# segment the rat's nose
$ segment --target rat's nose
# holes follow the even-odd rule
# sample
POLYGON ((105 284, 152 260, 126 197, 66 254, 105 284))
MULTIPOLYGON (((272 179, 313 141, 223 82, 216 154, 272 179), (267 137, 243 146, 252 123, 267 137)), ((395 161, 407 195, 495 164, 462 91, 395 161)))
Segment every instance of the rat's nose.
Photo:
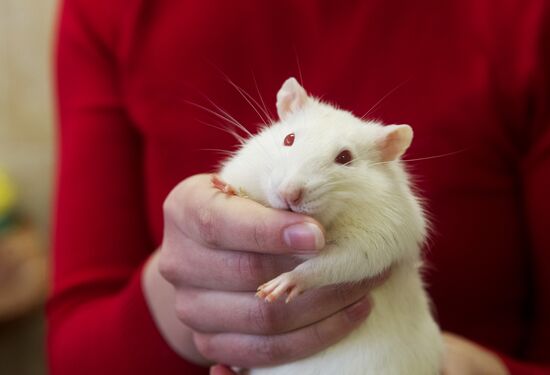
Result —
POLYGON ((298 187, 288 188, 289 187, 282 189, 278 192, 282 200, 286 203, 289 208, 300 204, 303 198, 304 193, 304 189, 302 187, 298 187))

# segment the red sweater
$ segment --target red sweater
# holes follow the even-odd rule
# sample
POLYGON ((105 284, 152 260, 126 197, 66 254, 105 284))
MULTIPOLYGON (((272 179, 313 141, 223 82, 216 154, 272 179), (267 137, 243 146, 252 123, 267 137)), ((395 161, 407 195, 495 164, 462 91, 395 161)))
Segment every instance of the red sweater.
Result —
POLYGON ((224 79, 220 70, 259 100, 258 90, 273 113, 276 91, 286 77, 302 75, 306 90, 354 112, 391 123, 410 123, 415 130, 415 140, 406 160, 452 154, 408 163, 425 198, 435 228, 427 250, 427 281, 442 328, 465 336, 501 354, 513 374, 550 374, 550 65, 550 6, 546 0, 366 1, 286 1, 66 0, 62 10, 57 52, 57 79, 60 132, 58 179, 55 226, 53 291, 48 305, 50 366, 52 374, 202 374, 208 371, 191 366, 172 352, 155 328, 140 288, 141 265, 162 240, 162 203, 169 191, 181 180, 193 174, 213 170, 220 155, 204 149, 230 149, 235 142, 229 136, 202 124, 214 119, 187 101, 209 106, 207 96, 252 129, 260 121, 254 111, 224 79))

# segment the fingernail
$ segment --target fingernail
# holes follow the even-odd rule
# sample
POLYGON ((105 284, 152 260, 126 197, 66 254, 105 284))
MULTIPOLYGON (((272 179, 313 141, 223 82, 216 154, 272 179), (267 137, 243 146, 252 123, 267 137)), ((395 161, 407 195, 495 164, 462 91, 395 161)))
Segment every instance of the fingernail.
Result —
POLYGON ((283 235, 286 245, 293 249, 308 252, 314 252, 315 250, 319 250, 323 248, 325 244, 324 236, 320 228, 315 224, 306 222, 306 223, 295 224, 287 227, 283 230, 283 235))
POLYGON ((369 314, 372 308, 372 303, 369 297, 366 296, 361 299, 352 305, 348 307, 345 311, 348 318, 353 323, 364 320, 369 314))

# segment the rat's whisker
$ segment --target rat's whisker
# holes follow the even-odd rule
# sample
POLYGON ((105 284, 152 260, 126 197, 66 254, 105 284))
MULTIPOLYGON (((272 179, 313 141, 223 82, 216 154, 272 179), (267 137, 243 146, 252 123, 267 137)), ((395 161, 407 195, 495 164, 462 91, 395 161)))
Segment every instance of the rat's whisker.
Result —
POLYGON ((231 129, 226 126, 220 125, 216 125, 200 120, 195 120, 198 122, 209 127, 216 129, 231 135, 232 136, 242 145, 246 142, 246 138, 243 137, 239 134, 233 129, 231 129))
MULTIPOLYGON (((421 161, 440 158, 445 157, 452 156, 463 152, 467 150, 468 149, 464 149, 460 150, 432 156, 419 158, 409 159, 401 159, 400 161, 405 163, 417 161, 421 161)), ((394 162, 394 160, 389 161, 379 162, 378 162, 367 165, 370 166, 374 166, 394 162)))
POLYGON ((234 82, 222 69, 210 61, 209 63, 233 88, 234 88, 253 109, 255 113, 259 116, 262 122, 266 124, 269 124, 273 122, 270 115, 266 109, 261 106, 254 97, 241 87, 234 82), (258 110, 258 109, 263 112, 263 117, 258 110))
POLYGON ((410 80, 410 78, 400 83, 388 92, 371 107, 364 115, 360 117, 360 119, 364 119, 371 113, 386 99, 410 80))
MULTIPOLYGON (((225 111, 211 100, 209 98, 205 97, 214 107, 220 111, 223 111, 223 115, 205 106, 186 100, 187 103, 205 111, 210 114, 222 120, 227 122, 247 134, 249 138, 253 138, 253 134, 243 125, 225 111)), ((225 132, 230 134, 236 138, 242 145, 248 140, 241 136, 232 129, 228 129, 224 127, 219 127, 208 123, 202 122, 204 124, 225 132)), ((269 153, 261 143, 259 143, 261 151, 267 156, 270 157, 269 153)))
POLYGON ((304 86, 304 82, 302 72, 301 66, 296 48, 295 44, 293 47, 293 48, 297 66, 298 70, 299 77, 299 81, 302 86, 304 86))
POLYGON ((261 102, 263 111, 266 115, 269 120, 269 124, 272 124, 274 121, 274 117, 268 109, 265 103, 262 95, 259 89, 259 87, 254 73, 252 70, 252 76, 254 81, 255 87, 261 102))
POLYGON ((467 150, 468 149, 463 149, 456 151, 432 156, 419 158, 409 159, 402 159, 401 161, 405 162, 420 161, 439 158, 450 156, 452 156, 461 153, 467 150))
MULTIPOLYGON (((236 120, 231 117, 227 117, 207 107, 191 101, 185 100, 185 102, 198 108, 203 110, 212 115, 218 118, 226 121, 230 123, 240 129, 244 126, 241 124, 236 120)), ((251 136, 252 135, 247 129, 246 133, 251 136)))
POLYGON ((230 122, 250 137, 254 136, 253 135, 242 123, 237 120, 228 112, 209 98, 205 96, 205 99, 217 110, 226 117, 227 121, 230 122))
POLYGON ((254 97, 253 97, 245 90, 232 81, 227 75, 225 78, 230 85, 239 93, 248 104, 252 107, 254 111, 260 118, 262 122, 269 125, 272 121, 269 115, 264 108, 263 109, 254 97), (259 110, 263 112, 263 116, 259 111, 259 110))
POLYGON ((227 157, 233 156, 236 153, 233 151, 221 149, 209 148, 201 148, 200 151, 213 152, 215 152, 227 157))

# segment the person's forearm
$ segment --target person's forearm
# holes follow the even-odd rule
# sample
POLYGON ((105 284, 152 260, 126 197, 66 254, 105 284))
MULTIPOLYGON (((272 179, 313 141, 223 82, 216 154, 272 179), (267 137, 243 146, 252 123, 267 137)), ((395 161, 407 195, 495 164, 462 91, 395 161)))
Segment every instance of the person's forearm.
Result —
POLYGON ((444 332, 443 335, 445 346, 444 366, 443 375, 480 375, 484 374, 501 375, 508 375, 510 374, 503 363, 498 356, 475 343, 464 338, 448 332, 444 332))
POLYGON ((208 365, 209 363, 196 349, 193 340, 191 329, 185 326, 176 316, 175 297, 175 291, 172 285, 165 280, 160 274, 158 269, 159 249, 150 258, 143 269, 142 276, 142 286, 147 304, 159 331, 171 348, 184 358, 194 363, 201 365, 208 365))

